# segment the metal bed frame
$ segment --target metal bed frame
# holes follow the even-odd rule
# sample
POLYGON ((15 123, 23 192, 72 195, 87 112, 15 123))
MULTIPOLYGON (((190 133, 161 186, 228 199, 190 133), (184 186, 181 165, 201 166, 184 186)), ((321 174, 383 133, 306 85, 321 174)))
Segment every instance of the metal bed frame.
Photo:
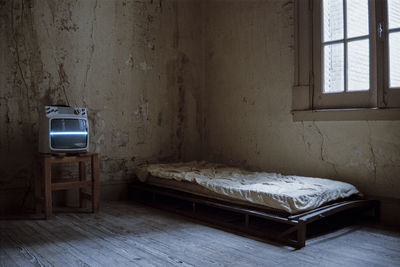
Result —
POLYGON ((227 227, 232 230, 236 230, 254 235, 260 234, 269 239, 281 242, 297 249, 304 247, 306 243, 307 225, 313 222, 338 213, 350 210, 357 210, 365 211, 373 209, 375 219, 379 220, 380 208, 379 200, 353 199, 345 200, 327 205, 308 211, 298 214, 293 215, 265 207, 261 209, 253 207, 235 204, 224 201, 218 200, 184 192, 138 182, 134 182, 130 187, 133 194, 137 192, 151 194, 151 201, 146 201, 142 198, 136 200, 153 206, 160 207, 156 202, 157 196, 161 196, 184 201, 191 204, 190 210, 184 210, 170 207, 166 205, 162 208, 197 219, 200 219, 218 226, 227 227), (236 224, 224 222, 211 219, 206 216, 198 215, 196 207, 201 205, 227 211, 234 212, 238 214, 244 215, 244 226, 239 226, 236 224), (285 229, 278 234, 268 235, 264 232, 249 230, 249 222, 252 217, 259 218, 269 221, 285 225, 285 229))

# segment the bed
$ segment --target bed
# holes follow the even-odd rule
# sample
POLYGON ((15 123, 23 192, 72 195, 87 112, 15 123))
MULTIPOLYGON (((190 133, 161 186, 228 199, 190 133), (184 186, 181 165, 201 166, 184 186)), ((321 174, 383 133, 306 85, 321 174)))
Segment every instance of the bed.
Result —
POLYGON ((193 161, 184 163, 150 164, 136 169, 136 175, 139 181, 132 186, 135 190, 150 192, 153 196, 158 195, 171 197, 192 202, 192 215, 196 213, 196 203, 220 209, 233 211, 244 215, 246 228, 248 227, 250 218, 260 218, 284 224, 288 226, 278 235, 272 237, 297 248, 305 246, 307 224, 341 211, 352 209, 374 209, 376 217, 379 212, 379 203, 374 200, 364 200, 357 188, 348 183, 327 179, 277 174, 279 173, 254 172, 232 167, 222 164, 212 163, 204 161, 193 161))

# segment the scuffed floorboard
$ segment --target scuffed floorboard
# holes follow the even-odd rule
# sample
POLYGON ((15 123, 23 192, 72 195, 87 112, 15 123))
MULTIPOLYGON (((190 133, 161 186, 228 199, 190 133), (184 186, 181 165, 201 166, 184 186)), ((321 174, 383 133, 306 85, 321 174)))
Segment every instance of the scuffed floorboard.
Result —
POLYGON ((373 226, 357 225, 349 227, 324 235, 310 239, 304 249, 297 250, 277 244, 264 242, 219 230, 176 215, 131 202, 103 202, 100 214, 70 213, 55 214, 54 219, 49 221, 39 220, 28 220, 0 221, 0 266, 161 266, 316 266, 400 266, 400 233, 387 230, 382 230, 373 226))

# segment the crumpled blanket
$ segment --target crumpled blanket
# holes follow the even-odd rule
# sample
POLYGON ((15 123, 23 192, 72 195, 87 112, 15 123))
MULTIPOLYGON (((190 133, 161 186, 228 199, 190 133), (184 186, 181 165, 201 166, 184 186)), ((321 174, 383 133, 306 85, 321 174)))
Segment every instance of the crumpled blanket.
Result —
POLYGON ((221 164, 212 163, 204 161, 191 161, 193 162, 162 164, 152 164, 141 167, 136 170, 136 175, 140 181, 145 182, 149 174, 150 175, 161 178, 192 182, 204 187, 216 193, 236 199, 242 200, 295 214, 319 207, 329 202, 348 197, 360 193, 354 186, 348 183, 322 178, 316 178, 288 175, 284 175, 277 173, 257 172, 253 172, 231 167, 221 164))

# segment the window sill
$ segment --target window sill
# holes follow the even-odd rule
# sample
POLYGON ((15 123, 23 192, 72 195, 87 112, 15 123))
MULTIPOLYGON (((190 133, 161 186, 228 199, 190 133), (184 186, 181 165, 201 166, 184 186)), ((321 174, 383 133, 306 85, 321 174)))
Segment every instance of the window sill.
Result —
POLYGON ((392 121, 396 120, 400 120, 400 109, 398 108, 387 109, 371 108, 361 108, 359 109, 331 109, 309 110, 296 110, 292 111, 293 119, 294 122, 301 121, 361 121, 365 120, 367 121, 388 120, 392 121))

